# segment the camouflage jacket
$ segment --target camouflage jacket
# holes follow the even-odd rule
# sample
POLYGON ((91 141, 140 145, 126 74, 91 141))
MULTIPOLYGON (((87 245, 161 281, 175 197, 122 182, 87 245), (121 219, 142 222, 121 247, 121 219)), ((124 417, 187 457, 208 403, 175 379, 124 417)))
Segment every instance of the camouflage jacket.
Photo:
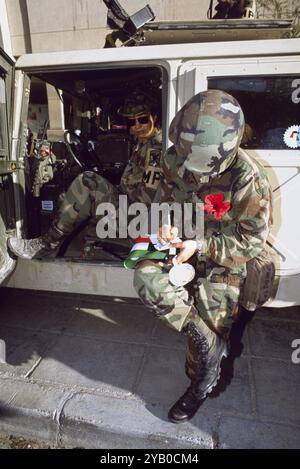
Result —
MULTIPOLYGON (((210 194, 217 194, 222 193, 225 201, 230 203, 230 208, 220 221, 216 221, 213 214, 204 213, 204 235, 202 251, 206 258, 208 269, 222 267, 229 273, 246 275, 246 262, 259 254, 263 248, 267 238, 272 221, 272 196, 270 184, 264 168, 244 151, 240 149, 230 166, 223 172, 214 177, 201 177, 185 169, 183 165, 184 158, 178 155, 173 146, 166 153, 163 159, 162 168, 164 176, 162 181, 161 202, 204 202, 206 196, 210 194)), ((225 270, 221 268, 220 273, 225 270)))
POLYGON ((122 176, 119 188, 122 194, 127 194, 130 203, 137 202, 142 202, 148 205, 153 201, 156 192, 160 181, 161 175, 162 136, 161 131, 157 130, 153 137, 143 144, 139 144, 134 148, 133 153, 126 167, 122 176))

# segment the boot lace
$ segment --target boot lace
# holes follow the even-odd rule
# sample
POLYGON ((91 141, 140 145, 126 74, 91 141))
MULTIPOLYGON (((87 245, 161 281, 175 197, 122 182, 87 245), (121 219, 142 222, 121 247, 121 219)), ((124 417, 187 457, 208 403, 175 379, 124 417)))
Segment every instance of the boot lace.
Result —
POLYGON ((208 358, 209 345, 207 340, 205 336, 201 334, 193 323, 189 323, 185 330, 185 334, 189 336, 194 344, 197 351, 197 360, 199 364, 199 371, 196 379, 203 377, 205 375, 208 358))

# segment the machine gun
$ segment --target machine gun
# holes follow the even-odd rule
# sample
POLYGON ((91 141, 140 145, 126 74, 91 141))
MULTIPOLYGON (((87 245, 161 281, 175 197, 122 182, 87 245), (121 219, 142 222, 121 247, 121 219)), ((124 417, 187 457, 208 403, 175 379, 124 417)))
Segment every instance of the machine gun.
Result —
POLYGON ((122 46, 129 46, 138 45, 144 40, 143 35, 143 26, 147 23, 155 19, 155 15, 149 5, 146 6, 131 16, 130 17, 117 0, 103 0, 108 9, 107 20, 107 25, 114 31, 107 35, 104 48, 108 48, 117 47, 116 42, 118 40, 122 42, 122 46))

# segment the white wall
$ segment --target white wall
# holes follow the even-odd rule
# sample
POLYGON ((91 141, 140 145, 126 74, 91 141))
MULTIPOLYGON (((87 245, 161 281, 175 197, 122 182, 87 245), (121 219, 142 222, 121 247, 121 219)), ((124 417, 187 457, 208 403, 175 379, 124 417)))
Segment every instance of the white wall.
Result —
POLYGON ((8 19, 6 4, 6 0, 0 0, 0 46, 4 49, 6 53, 12 57, 13 56, 11 39, 10 34, 8 19))
MULTIPOLYGON (((40 52, 95 48, 103 47, 105 37, 108 31, 106 27, 107 8, 101 0, 6 0, 14 55, 18 56, 26 52, 40 52)), ((120 0, 121 5, 131 14, 137 11, 148 3, 155 12, 157 21, 164 20, 195 20, 205 19, 209 1, 210 0, 120 0)))
MULTIPOLYGON (((105 37, 108 31, 106 27, 107 8, 102 0, 0 0, 6 3, 12 43, 13 55, 18 56, 24 53, 97 48, 103 47, 105 37)), ((129 14, 136 12, 148 3, 156 14, 156 21, 169 20, 205 20, 210 0, 120 0, 121 4, 129 14)), ((261 18, 266 16, 270 17, 270 13, 260 7, 259 12, 261 18)), ((288 0, 290 7, 299 5, 300 0, 288 0)))

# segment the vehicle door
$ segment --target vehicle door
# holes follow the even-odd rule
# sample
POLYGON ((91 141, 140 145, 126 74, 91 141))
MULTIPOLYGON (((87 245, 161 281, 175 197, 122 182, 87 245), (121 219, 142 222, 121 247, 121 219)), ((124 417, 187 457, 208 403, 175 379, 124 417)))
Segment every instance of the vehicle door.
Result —
POLYGON ((0 284, 3 282, 14 268, 16 262, 8 255, 6 241, 8 236, 14 233, 16 223, 15 208, 14 185, 13 181, 17 166, 11 159, 12 128, 13 116, 13 62, 0 48, 0 284))

